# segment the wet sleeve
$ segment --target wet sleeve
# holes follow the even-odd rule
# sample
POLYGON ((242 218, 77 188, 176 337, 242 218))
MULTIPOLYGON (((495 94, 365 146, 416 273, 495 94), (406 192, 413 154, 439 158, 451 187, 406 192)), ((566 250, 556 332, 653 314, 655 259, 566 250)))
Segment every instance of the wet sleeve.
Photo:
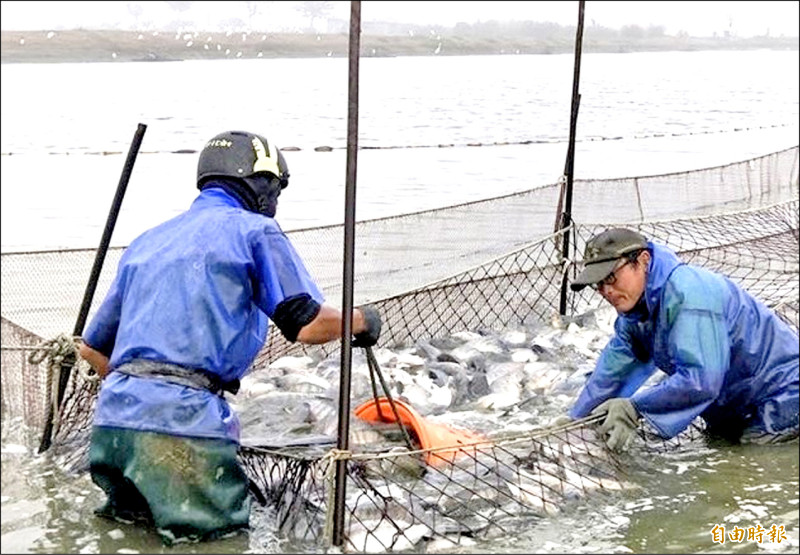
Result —
POLYGON ((85 329, 82 338, 87 345, 110 358, 115 344, 120 321, 125 278, 121 260, 120 269, 100 307, 85 329))
POLYGON ((283 325, 287 327, 292 318, 286 314, 297 312, 298 321, 291 325, 295 326, 301 320, 307 319, 309 314, 318 312, 318 306, 314 311, 314 305, 321 305, 324 301, 324 297, 318 288, 299 255, 285 234, 268 227, 263 233, 259 233, 252 241, 253 255, 256 269, 253 287, 255 294, 255 302, 279 328, 283 325))
POLYGON ((634 353, 632 337, 623 318, 619 318, 615 324, 615 333, 600 355, 595 368, 569 413, 571 418, 582 418, 588 415, 593 409, 606 400, 615 397, 629 397, 656 371, 652 360, 642 360, 634 353))
POLYGON ((676 290, 673 284, 668 283, 665 298, 661 303, 667 307, 663 332, 673 373, 660 383, 635 394, 631 400, 641 415, 648 420, 663 437, 670 438, 681 432, 717 398, 721 390, 730 360, 730 341, 719 295, 700 284, 687 288, 685 293, 676 290))

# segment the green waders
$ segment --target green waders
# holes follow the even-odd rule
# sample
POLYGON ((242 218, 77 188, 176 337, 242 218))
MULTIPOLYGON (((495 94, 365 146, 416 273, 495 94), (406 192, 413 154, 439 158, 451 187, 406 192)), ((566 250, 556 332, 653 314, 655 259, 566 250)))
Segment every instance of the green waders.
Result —
POLYGON ((90 449, 90 468, 93 481, 107 493, 108 501, 105 506, 95 512, 99 515, 127 522, 153 524, 165 544, 170 545, 176 542, 210 540, 248 527, 250 507, 248 492, 249 481, 237 458, 238 446, 232 442, 214 439, 190 438, 136 430, 94 426, 90 449))

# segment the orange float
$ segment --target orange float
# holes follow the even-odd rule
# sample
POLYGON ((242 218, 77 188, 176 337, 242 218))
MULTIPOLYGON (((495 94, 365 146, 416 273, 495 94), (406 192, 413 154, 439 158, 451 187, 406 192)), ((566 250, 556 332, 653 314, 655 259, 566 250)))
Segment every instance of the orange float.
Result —
MULTIPOLYGON (((427 421, 411 406, 401 400, 394 400, 398 416, 402 424, 411 429, 416 436, 422 450, 432 449, 425 452, 425 462, 430 465, 440 466, 446 463, 451 463, 459 456, 467 455, 467 451, 461 445, 485 441, 485 437, 468 430, 456 429, 446 425, 427 421)), ((396 422, 395 414, 392 410, 390 402, 386 397, 380 397, 377 401, 373 399, 363 403, 354 410, 355 416, 365 421, 373 423, 386 422, 396 422)))

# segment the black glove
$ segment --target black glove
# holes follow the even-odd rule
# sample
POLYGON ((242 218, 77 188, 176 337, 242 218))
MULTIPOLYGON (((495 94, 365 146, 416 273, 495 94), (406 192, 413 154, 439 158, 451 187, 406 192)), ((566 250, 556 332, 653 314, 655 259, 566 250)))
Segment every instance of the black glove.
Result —
POLYGON ((357 308, 362 312, 366 328, 365 330, 354 335, 354 339, 351 346, 364 348, 374 346, 377 342, 380 335, 382 324, 382 319, 377 309, 371 305, 365 305, 357 308))
POLYGON ((613 451, 623 451, 635 433, 639 419, 639 413, 628 398, 611 398, 594 409, 590 414, 608 414, 599 429, 606 442, 607 446, 613 451))

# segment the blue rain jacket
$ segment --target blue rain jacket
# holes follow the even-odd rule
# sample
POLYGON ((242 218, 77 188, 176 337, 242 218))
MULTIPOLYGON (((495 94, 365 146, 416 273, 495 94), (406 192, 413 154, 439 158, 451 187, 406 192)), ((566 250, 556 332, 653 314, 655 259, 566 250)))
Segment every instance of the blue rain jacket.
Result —
POLYGON ((104 379, 97 403, 93 424, 187 436, 239 441, 240 422, 223 397, 205 390, 178 385, 155 379, 122 374, 112 369, 138 358, 206 370, 226 382, 243 377, 266 340, 269 321, 278 305, 287 298, 306 293, 321 305, 325 300, 295 250, 274 219, 244 209, 239 200, 219 188, 204 189, 186 212, 136 237, 120 259, 118 272, 107 295, 82 337, 87 344, 110 357, 111 373, 104 379))
POLYGON ((663 246, 648 243, 652 255, 644 296, 644 305, 616 318, 614 334, 600 355, 595 369, 569 413, 572 418, 586 417, 598 404, 612 397, 629 397, 638 411, 665 438, 673 437, 685 429, 698 416, 703 416, 710 432, 737 439, 746 428, 773 433, 798 426, 798 334, 768 308, 726 277, 680 261, 674 252, 663 246), (657 368, 669 375, 658 384, 638 391, 657 368))

